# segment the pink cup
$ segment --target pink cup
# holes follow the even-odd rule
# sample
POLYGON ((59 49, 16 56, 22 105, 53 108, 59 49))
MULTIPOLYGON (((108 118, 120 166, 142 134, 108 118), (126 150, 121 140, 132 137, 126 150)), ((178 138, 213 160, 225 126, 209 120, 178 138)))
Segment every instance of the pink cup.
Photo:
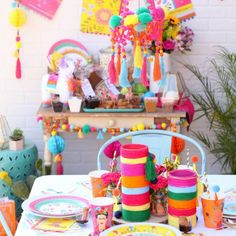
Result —
POLYGON ((114 202, 112 198, 104 197, 96 197, 98 198, 93 198, 90 202, 91 214, 94 230, 94 234, 92 235, 96 236, 98 235, 105 230, 111 227, 112 226, 113 208, 114 202))

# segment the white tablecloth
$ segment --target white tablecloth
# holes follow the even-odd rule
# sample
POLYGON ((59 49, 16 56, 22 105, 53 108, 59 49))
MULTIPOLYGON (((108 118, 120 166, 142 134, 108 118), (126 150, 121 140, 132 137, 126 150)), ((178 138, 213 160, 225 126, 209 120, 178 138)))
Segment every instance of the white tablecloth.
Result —
MULTIPOLYGON (((88 186, 83 183, 89 183, 89 177, 86 175, 63 175, 59 176, 51 175, 37 178, 35 182, 31 191, 30 197, 39 195, 48 194, 58 194, 56 193, 71 194, 87 198, 91 198, 91 193, 88 186)), ((41 233, 37 231, 30 229, 37 219, 38 218, 31 215, 26 212, 23 212, 22 217, 20 221, 17 229, 16 236, 22 236, 57 235, 61 235, 61 233, 41 233)), ((201 209, 198 209, 198 219, 197 227, 192 230, 198 235, 202 232, 204 236, 218 236, 222 235, 229 236, 236 236, 236 230, 230 229, 216 230, 205 228, 204 225, 203 218, 201 213, 201 209)), ((226 191, 232 188, 236 189, 236 176, 230 175, 208 175, 208 182, 211 184, 220 186, 222 191, 226 191)), ((90 220, 89 222, 84 225, 80 227, 79 231, 72 233, 66 233, 66 235, 87 236, 92 232, 92 224, 90 220)))

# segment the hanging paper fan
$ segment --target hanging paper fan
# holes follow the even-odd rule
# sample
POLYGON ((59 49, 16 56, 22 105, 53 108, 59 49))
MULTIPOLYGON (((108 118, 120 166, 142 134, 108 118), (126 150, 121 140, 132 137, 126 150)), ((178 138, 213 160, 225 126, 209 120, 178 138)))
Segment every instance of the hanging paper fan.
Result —
POLYGON ((80 60, 80 61, 82 65, 86 65, 91 61, 91 57, 88 51, 80 42, 70 39, 63 39, 53 44, 48 53, 48 56, 52 55, 56 52, 62 55, 63 56, 71 58, 76 60, 80 60))

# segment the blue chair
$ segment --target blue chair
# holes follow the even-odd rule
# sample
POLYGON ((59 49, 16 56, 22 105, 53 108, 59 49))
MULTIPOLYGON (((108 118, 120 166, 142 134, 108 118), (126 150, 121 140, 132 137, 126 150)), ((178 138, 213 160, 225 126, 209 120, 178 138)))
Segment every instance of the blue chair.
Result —
MULTIPOLYGON (((144 131, 139 131, 129 132, 116 136, 114 136, 103 144, 98 153, 97 160, 97 166, 98 170, 99 170, 103 169, 102 160, 103 156, 103 152, 106 147, 113 142, 131 136, 132 138, 137 136, 141 136, 141 138, 137 140, 142 140, 143 135, 146 135, 143 137, 147 137, 147 135, 156 135, 160 137, 161 136, 165 139, 168 137, 170 141, 172 137, 177 137, 182 139, 192 144, 199 150, 201 159, 201 175, 204 175, 206 162, 206 156, 204 151, 202 147, 198 142, 191 138, 182 134, 181 134, 174 132, 163 130, 142 130, 144 131)), ((149 144, 143 141, 142 144, 147 144, 145 145, 149 146, 149 144)), ((158 143, 155 144, 158 145, 158 143)))

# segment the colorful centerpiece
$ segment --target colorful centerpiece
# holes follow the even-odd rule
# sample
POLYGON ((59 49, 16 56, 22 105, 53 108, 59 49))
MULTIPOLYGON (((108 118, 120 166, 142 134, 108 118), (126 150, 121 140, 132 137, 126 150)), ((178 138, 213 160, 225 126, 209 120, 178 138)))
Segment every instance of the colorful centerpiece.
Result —
POLYGON ((196 217, 197 195, 197 177, 196 172, 188 169, 180 169, 178 170, 174 170, 169 172, 168 179, 168 222, 169 224, 178 228, 183 232, 187 232, 191 231, 192 227, 196 227, 196 217))
MULTIPOLYGON (((121 147, 121 173, 122 179, 121 183, 122 189, 122 216, 124 220, 130 221, 134 222, 135 221, 141 222, 149 219, 150 215, 150 190, 149 186, 150 184, 147 179, 146 176, 148 172, 148 164, 149 160, 153 165, 153 159, 149 156, 148 151, 148 147, 144 145, 136 144, 126 144, 121 147)), ((154 180, 156 177, 156 172, 153 178, 154 180)))

